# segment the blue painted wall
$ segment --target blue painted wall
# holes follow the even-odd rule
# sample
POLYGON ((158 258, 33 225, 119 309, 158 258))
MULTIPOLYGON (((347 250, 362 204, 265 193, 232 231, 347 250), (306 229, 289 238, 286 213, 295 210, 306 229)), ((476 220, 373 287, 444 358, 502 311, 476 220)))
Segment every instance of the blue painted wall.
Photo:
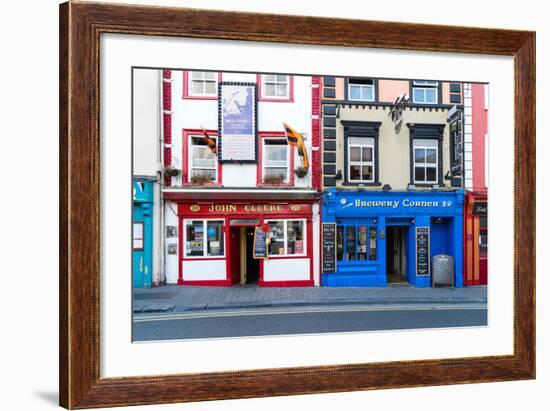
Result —
POLYGON ((149 181, 133 181, 133 214, 132 218, 133 222, 143 222, 144 232, 143 250, 132 250, 132 271, 133 287, 138 288, 150 288, 152 285, 153 251, 153 182, 149 181))
POLYGON ((322 222, 335 222, 339 224, 366 224, 375 225, 377 229, 377 259, 372 261, 337 261, 337 273, 322 273, 321 284, 327 286, 366 286, 383 287, 387 285, 386 262, 386 226, 395 225, 408 227, 406 240, 407 256, 407 281, 416 287, 431 287, 431 262, 429 276, 416 275, 416 227, 430 227, 430 262, 433 255, 442 253, 452 255, 455 262, 455 287, 463 287, 462 246, 464 190, 450 191, 387 191, 351 191, 330 189, 323 193, 322 208, 322 222))

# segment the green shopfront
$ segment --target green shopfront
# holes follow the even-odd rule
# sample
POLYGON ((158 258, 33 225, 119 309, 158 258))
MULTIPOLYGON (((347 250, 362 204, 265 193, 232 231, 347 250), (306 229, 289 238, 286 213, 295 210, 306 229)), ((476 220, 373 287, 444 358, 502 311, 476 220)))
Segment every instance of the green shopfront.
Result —
POLYGON ((432 287, 434 256, 449 261, 453 287, 463 287, 463 214, 464 190, 418 191, 351 191, 330 189, 323 193, 322 216, 322 273, 321 282, 323 286, 384 287, 391 283, 408 284, 418 287, 432 287))

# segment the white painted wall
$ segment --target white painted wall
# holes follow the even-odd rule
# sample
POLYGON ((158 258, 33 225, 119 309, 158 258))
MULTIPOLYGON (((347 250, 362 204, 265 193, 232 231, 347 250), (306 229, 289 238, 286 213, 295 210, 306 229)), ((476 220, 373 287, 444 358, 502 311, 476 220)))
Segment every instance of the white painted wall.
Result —
MULTIPOLYGON (((178 237, 165 239, 164 253, 165 265, 164 263, 166 283, 169 284, 176 284, 178 279, 178 262, 179 254, 168 254, 168 245, 173 243, 177 244, 177 249, 179 253, 179 235, 178 237)), ((174 226, 178 227, 177 207, 176 203, 169 201, 165 201, 164 211, 165 226, 174 226)))
POLYGON ((312 249, 313 255, 313 270, 314 286, 320 286, 320 247, 319 247, 321 239, 320 238, 320 207, 318 203, 313 203, 312 210, 312 225, 313 245, 312 249))
POLYGON ((133 102, 133 175, 140 176, 156 177, 160 160, 159 151, 160 123, 161 119, 160 114, 160 74, 159 70, 138 69, 133 70, 133 91, 134 95, 133 102))
POLYGON ((287 281, 310 280, 310 260, 307 258, 293 258, 289 259, 279 258, 274 258, 267 260, 263 260, 264 267, 263 272, 265 282, 274 281, 287 281))
POLYGON ((184 281, 189 281, 196 280, 194 281, 211 280, 226 280, 227 276, 226 263, 226 259, 220 260, 200 260, 196 261, 192 260, 182 260, 182 275, 184 281))
MULTIPOLYGON (((310 161, 311 163, 311 77, 305 76, 294 76, 294 102, 278 102, 258 101, 257 111, 259 132, 283 132, 283 122, 287 123, 298 132, 304 135, 310 161)), ((213 130, 218 130, 218 100, 183 99, 183 87, 184 71, 172 70, 172 164, 181 169, 183 164, 182 155, 183 129, 198 129, 203 128, 213 130)), ((222 168, 222 176, 223 186, 230 187, 256 187, 257 178, 256 164, 247 165, 224 164, 222 168)), ((256 74, 244 73, 229 73, 223 72, 221 81, 256 82, 256 74)), ((295 187, 311 187, 311 178, 309 174, 306 178, 295 178, 295 187)), ((294 152, 295 163, 293 169, 301 164, 301 159, 297 154, 296 148, 291 147, 294 152)), ((178 186, 182 184, 181 176, 172 179, 173 185, 178 186)))

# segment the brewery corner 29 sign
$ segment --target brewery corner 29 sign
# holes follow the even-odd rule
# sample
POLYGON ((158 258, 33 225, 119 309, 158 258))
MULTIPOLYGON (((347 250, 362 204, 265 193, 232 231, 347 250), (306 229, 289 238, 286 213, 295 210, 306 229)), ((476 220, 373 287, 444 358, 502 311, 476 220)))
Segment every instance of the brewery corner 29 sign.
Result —
POLYGON ((220 162, 231 162, 252 163, 256 163, 256 131, 257 127, 256 112, 256 83, 228 82, 221 82, 219 86, 219 98, 218 102, 219 118, 219 131, 218 154, 220 162))

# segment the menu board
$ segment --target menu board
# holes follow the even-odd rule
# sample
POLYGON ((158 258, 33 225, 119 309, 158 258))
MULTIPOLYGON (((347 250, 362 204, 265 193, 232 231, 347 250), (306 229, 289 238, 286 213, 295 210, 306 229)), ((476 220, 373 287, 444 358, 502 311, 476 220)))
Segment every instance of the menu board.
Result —
POLYGON ((253 258, 258 259, 267 259, 268 255, 267 242, 267 232, 263 231, 261 227, 255 227, 254 235, 254 239, 253 258))
POLYGON ((416 227, 416 270, 417 276, 430 276, 430 258, 429 256, 430 252, 429 247, 430 235, 430 231, 429 227, 416 227))
POLYGON ((336 272, 336 223, 322 223, 322 245, 323 243, 322 252, 322 273, 332 273, 336 272))

